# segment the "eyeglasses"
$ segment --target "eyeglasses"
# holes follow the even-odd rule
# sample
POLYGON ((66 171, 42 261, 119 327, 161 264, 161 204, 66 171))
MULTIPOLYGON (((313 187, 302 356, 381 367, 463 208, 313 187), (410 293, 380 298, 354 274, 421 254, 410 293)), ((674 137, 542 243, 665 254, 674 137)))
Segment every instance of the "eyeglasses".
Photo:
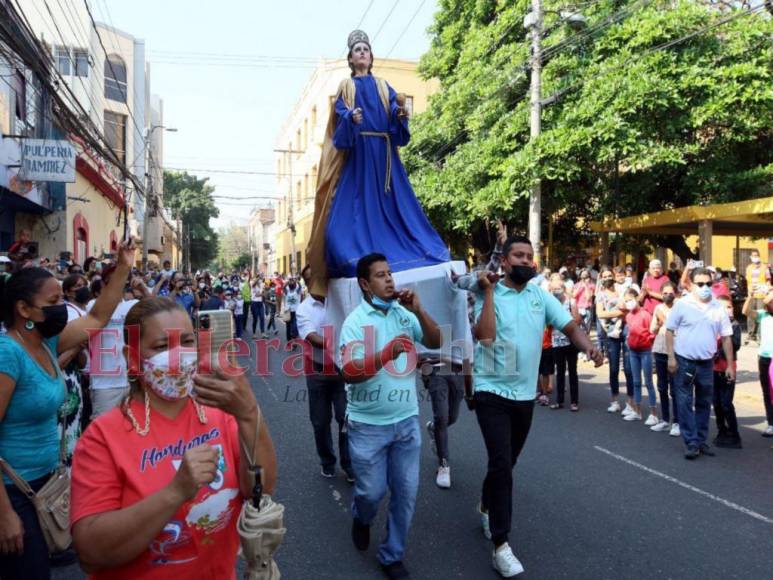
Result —
POLYGON ((712 284, 709 282, 694 282, 694 286, 695 285, 700 288, 704 287, 705 286, 709 286, 712 284))

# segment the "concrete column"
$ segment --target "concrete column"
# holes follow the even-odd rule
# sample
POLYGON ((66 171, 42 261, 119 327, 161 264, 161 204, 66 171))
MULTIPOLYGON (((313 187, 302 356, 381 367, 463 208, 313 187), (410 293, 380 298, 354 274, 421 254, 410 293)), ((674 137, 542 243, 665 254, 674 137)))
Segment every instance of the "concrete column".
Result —
POLYGON ((712 248, 713 226, 713 222, 709 220, 704 220, 699 223, 699 236, 700 240, 699 245, 699 250, 700 258, 706 266, 710 265, 712 261, 712 248))
POLYGON ((606 266, 610 266, 609 239, 609 232, 601 232, 600 245, 600 264, 602 267, 606 266))

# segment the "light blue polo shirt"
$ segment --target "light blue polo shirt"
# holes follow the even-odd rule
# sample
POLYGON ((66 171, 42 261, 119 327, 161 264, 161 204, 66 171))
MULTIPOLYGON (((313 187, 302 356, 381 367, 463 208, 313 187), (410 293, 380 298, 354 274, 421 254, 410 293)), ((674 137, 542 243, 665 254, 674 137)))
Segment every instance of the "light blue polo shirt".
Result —
MULTIPOLYGON (((520 292, 507 286, 501 280, 494 288, 494 303, 496 322, 495 343, 487 347, 477 342, 474 360, 474 382, 476 391, 489 392, 508 399, 524 401, 535 399, 539 365, 542 352, 542 341, 545 327, 549 325, 558 330, 562 330, 572 320, 571 316, 557 299, 536 284, 526 284, 520 292)), ((479 319, 483 305, 483 295, 475 303, 475 319, 479 319)))
MULTIPOLYGON (((374 425, 390 425, 419 414, 415 387, 416 381, 416 358, 403 353, 386 368, 382 368, 374 377, 357 384, 347 384, 347 412, 351 420, 374 425)), ((339 363, 341 367, 349 360, 363 360, 366 347, 379 353, 388 342, 400 335, 408 335, 415 343, 422 342, 423 335, 419 321, 415 315, 396 302, 385 314, 364 300, 346 319, 342 327, 339 342, 339 363)))

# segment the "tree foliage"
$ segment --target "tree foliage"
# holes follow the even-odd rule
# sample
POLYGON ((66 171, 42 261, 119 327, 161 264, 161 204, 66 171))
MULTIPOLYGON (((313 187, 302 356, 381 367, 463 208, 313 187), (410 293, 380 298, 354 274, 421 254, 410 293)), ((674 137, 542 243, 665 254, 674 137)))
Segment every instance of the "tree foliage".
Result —
POLYGON ((218 263, 221 269, 234 268, 240 268, 251 264, 251 256, 247 231, 245 227, 232 223, 228 228, 224 228, 219 231, 218 240, 218 263))
POLYGON ((164 204, 172 213, 175 219, 182 219, 184 230, 190 237, 190 260, 191 266, 194 270, 207 267, 217 254, 217 235, 209 224, 209 220, 218 216, 219 212, 212 197, 215 188, 208 184, 208 179, 200 179, 185 172, 174 172, 164 171, 164 204))
MULTIPOLYGON (((485 251, 492 240, 486 224, 495 217, 505 218, 516 230, 525 231, 529 195, 535 179, 543 180, 543 221, 553 220, 557 239, 571 245, 587 232, 575 226, 605 217, 630 215, 688 205, 740 200, 770 194, 773 171, 773 25, 768 13, 723 3, 721 10, 709 3, 684 0, 604 0, 583 4, 588 27, 578 33, 561 23, 558 14, 545 12, 543 95, 550 103, 542 111, 542 136, 532 141, 529 129, 529 35, 522 22, 530 6, 529 0, 442 0, 432 28, 432 46, 419 63, 422 75, 440 79, 442 89, 431 98, 428 110, 414 119, 412 142, 403 155, 417 193, 433 224, 452 242, 470 241, 485 251)), ((653 240, 685 252, 684 239, 653 240)), ((546 9, 558 11, 567 4, 548 0, 546 9)))

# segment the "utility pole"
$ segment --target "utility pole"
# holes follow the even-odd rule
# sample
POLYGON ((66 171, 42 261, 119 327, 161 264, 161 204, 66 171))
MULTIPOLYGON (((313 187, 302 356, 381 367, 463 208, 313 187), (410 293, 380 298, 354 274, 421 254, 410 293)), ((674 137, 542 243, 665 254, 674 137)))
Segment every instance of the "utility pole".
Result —
POLYGON ((158 205, 153 190, 152 173, 150 165, 151 157, 151 142, 154 130, 162 129, 168 132, 177 132, 177 128, 168 127, 161 125, 152 125, 145 129, 143 137, 144 142, 145 182, 145 199, 143 216, 142 241, 142 268, 143 272, 147 272, 148 260, 148 231, 150 220, 150 212, 155 211, 158 205))
MULTIPOLYGON (((541 40, 543 25, 543 12, 541 0, 532 0, 532 8, 531 15, 533 19, 531 30, 531 79, 530 102, 531 106, 530 113, 530 140, 534 141, 541 134, 541 71, 542 67, 541 54, 541 40)), ((541 267, 545 266, 541 261, 542 257, 541 246, 541 180, 537 179, 533 185, 529 203, 529 226, 528 235, 533 247, 535 262, 541 267)))

